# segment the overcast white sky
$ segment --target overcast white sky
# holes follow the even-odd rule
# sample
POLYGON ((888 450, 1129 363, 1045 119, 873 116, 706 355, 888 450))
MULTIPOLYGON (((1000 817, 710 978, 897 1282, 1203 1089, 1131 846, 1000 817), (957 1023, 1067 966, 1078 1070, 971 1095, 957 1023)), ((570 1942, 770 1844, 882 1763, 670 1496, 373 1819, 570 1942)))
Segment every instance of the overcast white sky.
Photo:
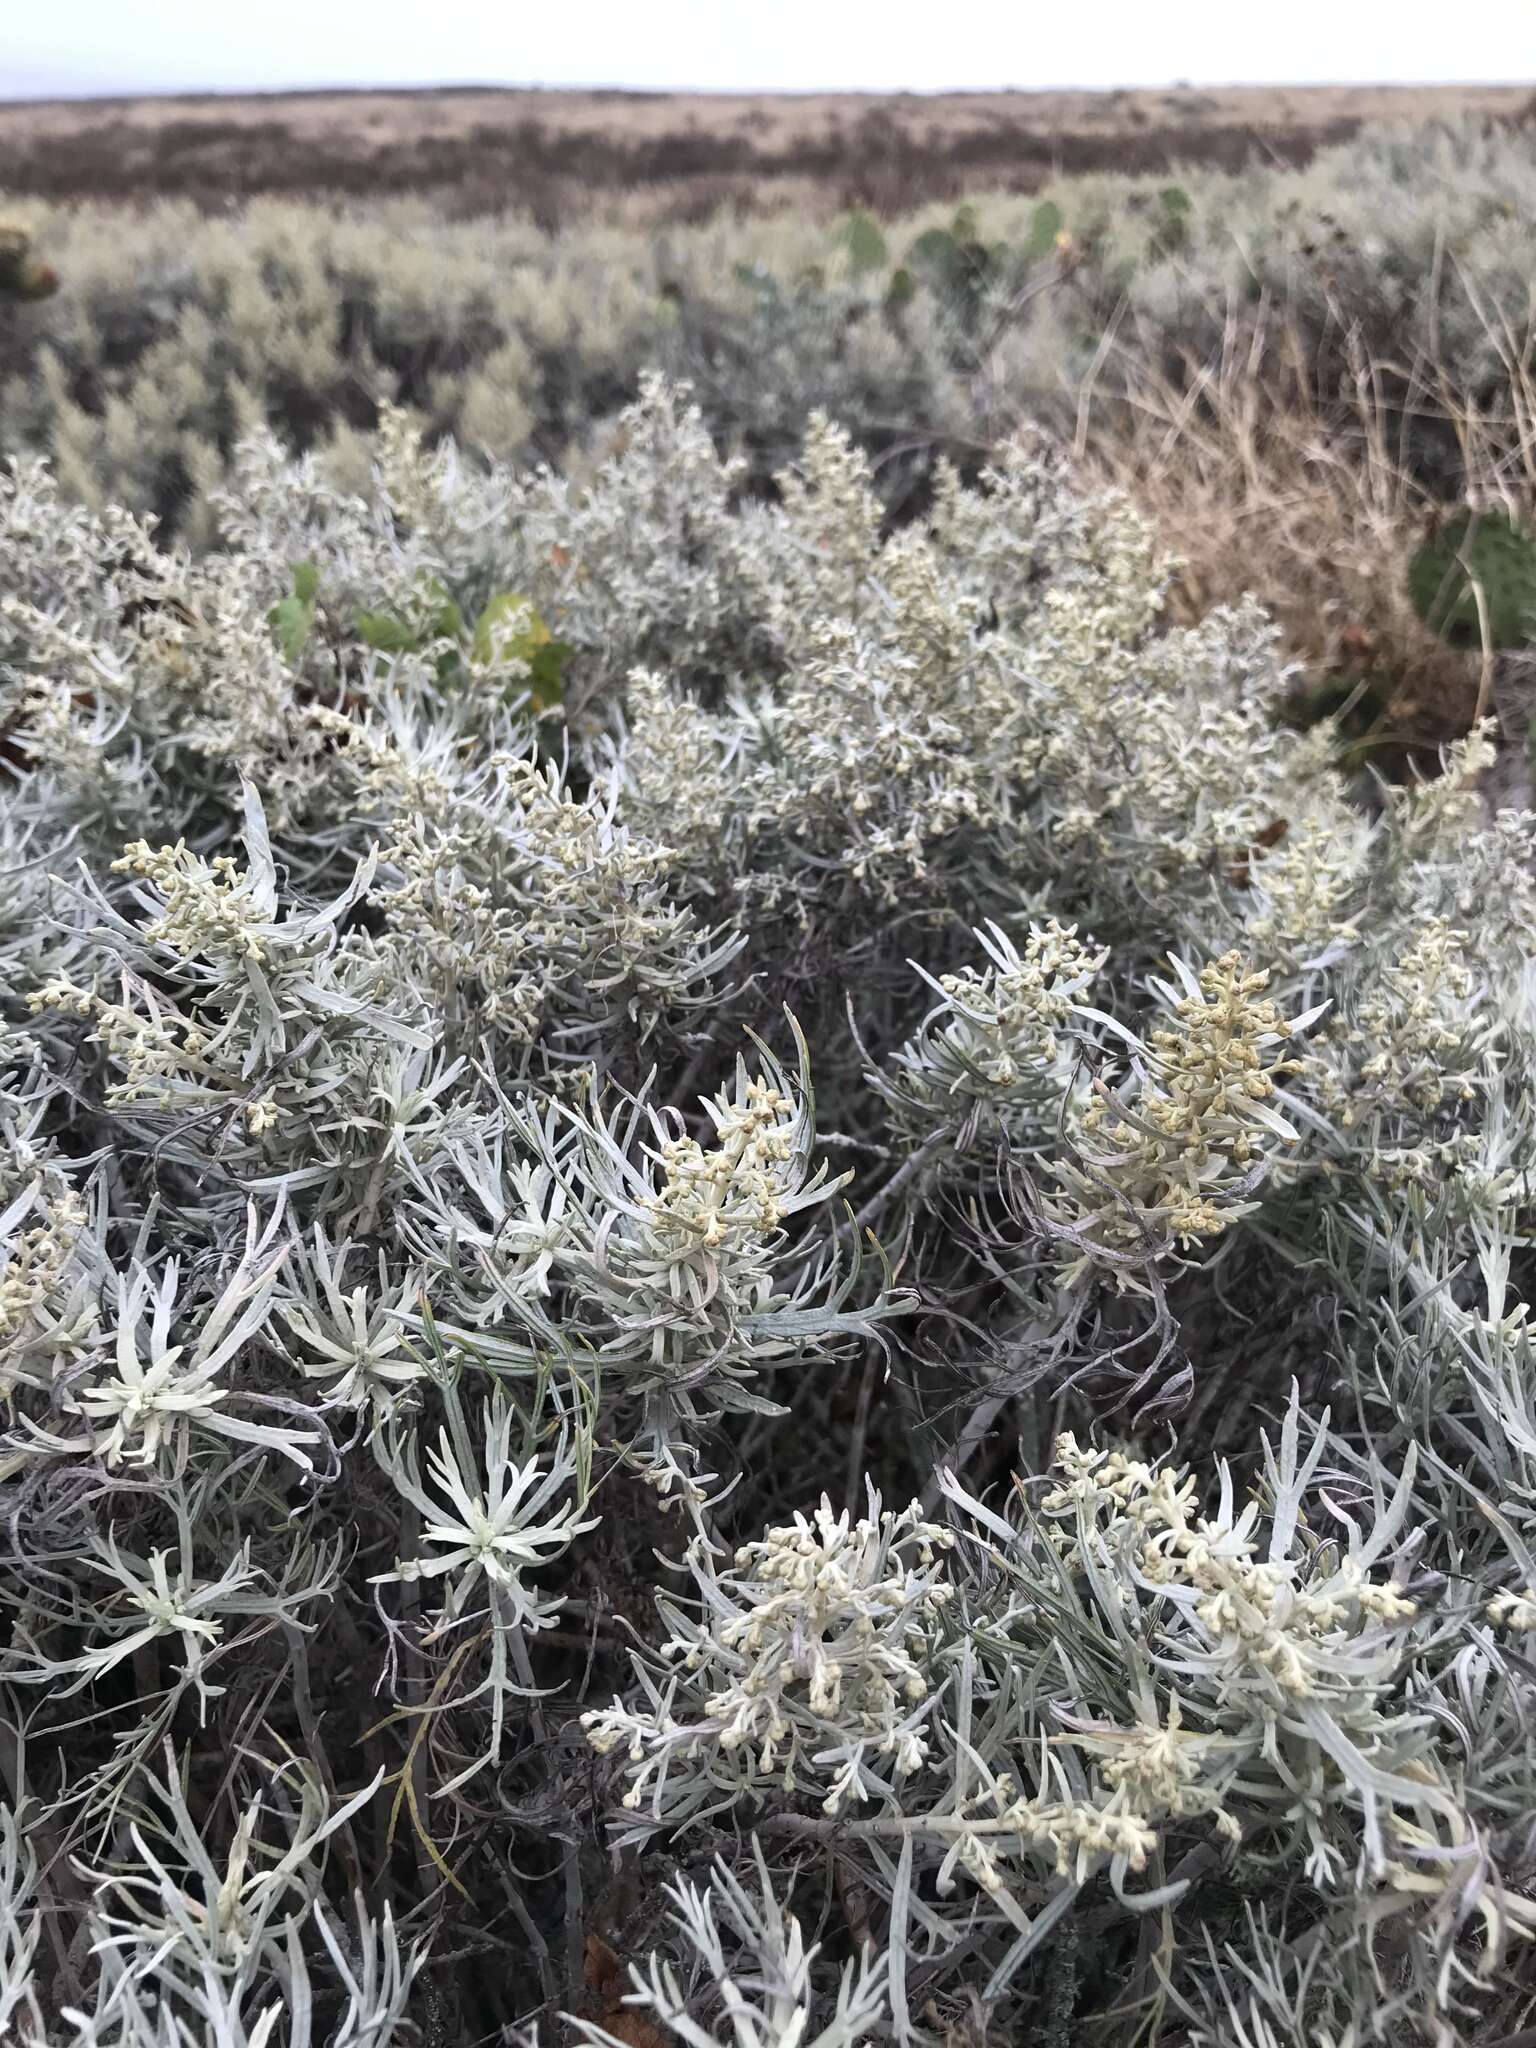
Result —
POLYGON ((51 0, 0 0, 0 97, 347 84, 435 83, 582 84, 758 90, 834 88, 880 90, 1171 83, 1536 81, 1536 0, 1160 0, 770 0, 328 0, 51 0))

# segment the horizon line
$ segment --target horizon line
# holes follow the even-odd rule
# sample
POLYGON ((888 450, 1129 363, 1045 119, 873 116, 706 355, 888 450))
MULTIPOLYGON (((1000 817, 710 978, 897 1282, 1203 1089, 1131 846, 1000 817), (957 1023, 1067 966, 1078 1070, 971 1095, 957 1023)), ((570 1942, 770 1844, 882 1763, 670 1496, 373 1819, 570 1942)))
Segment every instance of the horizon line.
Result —
POLYGON ((785 99, 817 98, 924 99, 1006 96, 1024 97, 1071 93, 1100 97, 1126 93, 1274 92, 1287 91, 1316 93, 1366 90, 1384 92, 1536 90, 1536 78, 1384 79, 1375 78, 1194 80, 1183 78, 1094 84, 1080 81, 1021 84, 868 87, 839 85, 782 86, 632 85, 604 81, 562 82, 463 79, 240 85, 220 84, 130 87, 82 85, 69 90, 50 87, 0 94, 0 105, 69 105, 217 99, 284 99, 336 96, 499 93, 516 94, 599 94, 633 98, 785 99))

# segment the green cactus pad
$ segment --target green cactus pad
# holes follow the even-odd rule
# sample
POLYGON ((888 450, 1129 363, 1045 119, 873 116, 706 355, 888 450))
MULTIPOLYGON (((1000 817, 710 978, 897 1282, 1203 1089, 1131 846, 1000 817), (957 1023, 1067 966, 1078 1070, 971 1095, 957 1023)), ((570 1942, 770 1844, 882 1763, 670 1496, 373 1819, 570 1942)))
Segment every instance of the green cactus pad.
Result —
POLYGON ((1048 200, 1037 205, 1032 214, 1028 233, 1023 244, 1023 255, 1031 262, 1039 261, 1052 253, 1065 225, 1065 217, 1060 206, 1048 200))
POLYGON ((1536 539, 1499 509, 1475 511, 1469 508, 1457 513, 1413 554, 1408 570, 1409 596, 1420 619, 1451 646, 1474 647, 1482 643, 1482 630, 1476 586, 1481 586, 1487 613, 1487 632, 1492 645, 1499 648, 1523 646, 1536 637, 1536 539))
POLYGON ((846 255, 849 270, 857 277, 883 268, 887 261, 887 247, 885 238, 875 221, 867 214, 855 211, 848 216, 837 232, 836 241, 846 255))
POLYGON ((910 268, 903 266, 896 269, 892 275, 885 297, 885 305, 888 312, 898 313, 910 303, 916 294, 916 281, 910 268))

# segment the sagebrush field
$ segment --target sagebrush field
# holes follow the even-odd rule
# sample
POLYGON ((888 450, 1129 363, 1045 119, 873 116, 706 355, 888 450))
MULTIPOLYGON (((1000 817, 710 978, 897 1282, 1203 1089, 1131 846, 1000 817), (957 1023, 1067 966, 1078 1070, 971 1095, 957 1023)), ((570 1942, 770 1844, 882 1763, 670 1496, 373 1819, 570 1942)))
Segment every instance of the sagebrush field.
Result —
POLYGON ((474 89, 191 95, 154 99, 0 102, 0 189, 62 199, 185 197, 212 208, 262 195, 427 194, 458 217, 513 209, 552 229, 606 210, 658 220, 701 220, 727 207, 740 213, 859 204, 899 210, 980 189, 1032 190, 1061 171, 1166 172, 1177 166, 1240 167, 1256 158, 1275 165, 1305 162, 1322 146, 1351 139, 1365 123, 1482 117, 1514 119, 1530 110, 1529 86, 1196 88, 1162 90, 749 94, 474 89))
POLYGON ((1515 103, 1254 160, 1041 176, 1022 191, 830 192, 689 221, 614 202, 557 224, 409 199, 255 198, 237 211, 17 191, 0 209, 0 1618, 0 2036, 36 2048, 371 2048, 418 2043, 1109 2048, 1525 2048, 1536 2012, 1535 830, 1527 748, 1536 624, 1536 129, 1515 103))

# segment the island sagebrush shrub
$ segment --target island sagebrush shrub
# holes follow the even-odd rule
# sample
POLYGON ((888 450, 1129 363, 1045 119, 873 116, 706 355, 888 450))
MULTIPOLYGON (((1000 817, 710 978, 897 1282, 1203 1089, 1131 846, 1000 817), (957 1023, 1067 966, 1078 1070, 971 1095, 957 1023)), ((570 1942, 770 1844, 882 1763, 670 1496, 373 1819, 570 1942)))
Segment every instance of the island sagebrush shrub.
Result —
POLYGON ((215 499, 219 544, 189 555, 119 509, 79 509, 40 461, 13 464, 0 491, 0 838, 8 883, 0 910, 0 2028, 26 2043, 723 2042, 1472 2043, 1524 2026, 1536 1926, 1530 1630, 1536 1626, 1536 1364, 1529 1327, 1536 819, 1484 811, 1478 731, 1431 776, 1362 796, 1337 770, 1328 732, 1283 724, 1284 652, 1254 604, 1172 626, 1158 545, 1123 497, 1082 494, 1045 442, 1015 441, 973 486, 941 467, 927 516, 891 533, 865 457, 822 416, 770 502, 746 493, 685 395, 651 377, 584 475, 478 466, 387 412, 366 491, 251 436, 215 499))

